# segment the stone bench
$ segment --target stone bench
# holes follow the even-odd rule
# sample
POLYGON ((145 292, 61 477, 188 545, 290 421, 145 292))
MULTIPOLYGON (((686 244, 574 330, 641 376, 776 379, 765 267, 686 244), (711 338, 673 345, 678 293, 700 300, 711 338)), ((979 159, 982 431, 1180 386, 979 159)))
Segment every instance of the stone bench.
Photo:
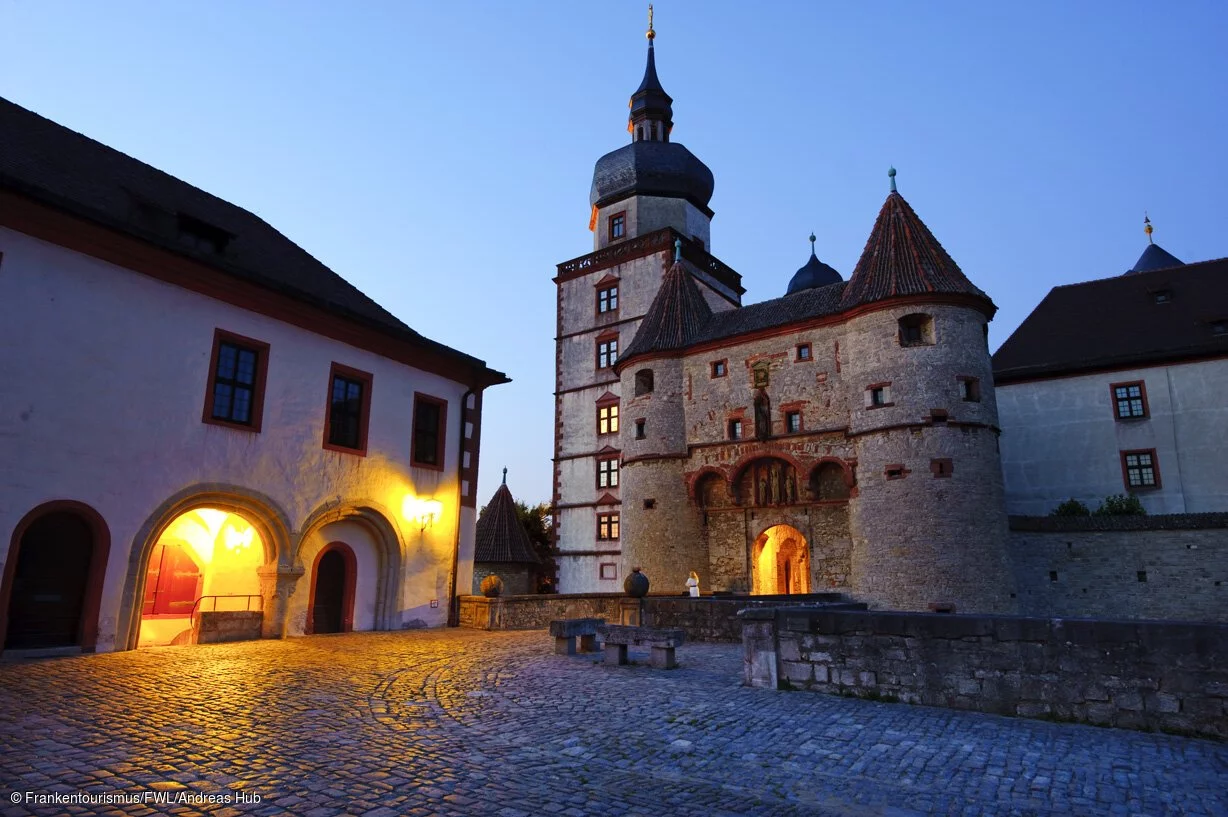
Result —
POLYGON ((549 632, 555 639, 555 653, 562 655, 576 655, 576 636, 580 639, 579 648, 581 652, 596 652, 596 636, 599 626, 605 624, 605 619, 599 618, 575 618, 550 621, 549 632))
POLYGON ((603 624, 597 629, 604 642, 605 660, 606 665, 627 665, 627 649, 629 645, 648 645, 651 649, 651 666, 670 670, 676 667, 675 649, 685 641, 685 631, 677 628, 660 628, 612 625, 603 624))

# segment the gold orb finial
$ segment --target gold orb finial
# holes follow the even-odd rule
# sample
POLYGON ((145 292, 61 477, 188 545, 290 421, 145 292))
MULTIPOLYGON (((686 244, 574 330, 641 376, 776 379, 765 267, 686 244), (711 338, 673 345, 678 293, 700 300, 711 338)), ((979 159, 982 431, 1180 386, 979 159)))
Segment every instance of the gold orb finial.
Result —
POLYGON ((646 38, 650 41, 655 40, 655 33, 653 27, 653 5, 650 3, 648 7, 648 29, 646 33, 646 38))
POLYGON ((1153 229, 1147 213, 1145 212, 1144 226, 1144 230, 1148 238, 1149 243, 1153 243, 1152 235, 1153 229))

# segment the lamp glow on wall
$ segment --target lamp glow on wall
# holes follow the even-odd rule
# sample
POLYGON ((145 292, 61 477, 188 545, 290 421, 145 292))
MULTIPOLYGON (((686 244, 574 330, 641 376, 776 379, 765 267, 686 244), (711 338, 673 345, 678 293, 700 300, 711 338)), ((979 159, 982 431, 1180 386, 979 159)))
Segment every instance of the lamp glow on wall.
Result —
POLYGON ((439 519, 442 512, 442 503, 437 500, 422 499, 412 496, 407 496, 403 503, 402 509, 403 515, 406 519, 419 525, 421 531, 431 526, 439 519))

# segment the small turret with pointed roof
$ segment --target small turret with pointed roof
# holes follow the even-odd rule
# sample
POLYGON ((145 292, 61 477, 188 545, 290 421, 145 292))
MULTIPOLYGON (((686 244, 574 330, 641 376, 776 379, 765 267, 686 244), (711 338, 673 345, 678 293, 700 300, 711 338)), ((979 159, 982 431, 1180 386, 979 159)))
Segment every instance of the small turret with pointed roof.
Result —
POLYGON ((1153 228, 1148 216, 1145 212, 1144 225, 1144 231, 1148 238, 1148 245, 1132 268, 1127 271, 1125 275, 1148 272, 1155 270, 1184 266, 1184 263, 1155 243, 1152 238, 1153 228))
POLYGON ((711 308, 700 292, 681 257, 681 240, 675 240, 675 259, 665 273, 661 286, 633 339, 620 359, 619 365, 637 355, 648 353, 683 349, 698 339, 713 314, 711 308))
POLYGON ((477 521, 475 539, 474 563, 502 563, 539 564, 540 560, 517 514, 515 501, 506 483, 507 469, 503 468, 503 481, 477 521))
POLYGON ((895 297, 938 294, 971 296, 983 300, 990 316, 996 309, 989 297, 972 283, 896 189, 895 169, 891 167, 889 174, 891 190, 877 218, 866 245, 843 293, 840 308, 846 309, 895 297))

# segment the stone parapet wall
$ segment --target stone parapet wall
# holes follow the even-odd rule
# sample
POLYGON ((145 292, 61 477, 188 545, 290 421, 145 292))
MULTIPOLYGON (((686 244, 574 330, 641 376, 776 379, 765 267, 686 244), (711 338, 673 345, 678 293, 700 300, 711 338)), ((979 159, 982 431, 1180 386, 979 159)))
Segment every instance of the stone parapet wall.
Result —
POLYGON ((491 630, 546 629, 554 619, 594 617, 603 618, 610 623, 637 623, 634 618, 642 615, 643 625, 685 629, 688 639, 695 641, 738 642, 742 639, 742 621, 737 617, 740 610, 784 606, 796 607, 800 604, 848 604, 844 597, 835 593, 821 593, 804 596, 713 597, 709 596, 696 598, 650 594, 641 604, 623 594, 550 594, 488 598, 481 596, 460 596, 459 622, 461 627, 491 630))
POLYGON ((1223 739, 1228 737, 1228 625, 1146 621, 1121 621, 811 610, 780 607, 774 610, 751 610, 744 614, 745 684, 752 686, 802 689, 876 699, 1136 729, 1156 729, 1223 739))

